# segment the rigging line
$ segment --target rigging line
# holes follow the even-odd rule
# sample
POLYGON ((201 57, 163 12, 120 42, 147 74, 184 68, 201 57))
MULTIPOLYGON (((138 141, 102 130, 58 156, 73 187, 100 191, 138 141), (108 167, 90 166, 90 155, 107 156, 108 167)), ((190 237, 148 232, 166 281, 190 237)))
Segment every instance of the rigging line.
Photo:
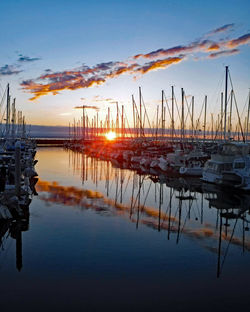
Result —
MULTIPOLYGON (((3 93, 4 93, 4 89, 1 84, 0 82, 0 88, 3 93)), ((7 88, 6 86, 6 88, 5 91, 7 88)))
POLYGON ((173 116, 171 116, 170 107, 169 109, 168 101, 166 97, 164 90, 163 92, 164 98, 168 109, 169 115, 169 117, 170 115, 172 120, 173 116))
POLYGON ((175 96, 175 93, 174 95, 174 101, 176 105, 178 115, 179 119, 180 122, 181 120, 180 114, 179 110, 177 100, 175 96))
MULTIPOLYGON (((237 113, 239 126, 240 126, 241 133, 244 144, 245 142, 245 138, 244 133, 241 122, 239 114, 238 107, 234 91, 233 90, 233 95, 235 103, 237 113)), ((230 79, 231 81, 231 78, 230 79)))
MULTIPOLYGON (((179 110, 177 103, 177 101, 174 93, 174 101, 177 109, 177 113, 179 118, 179 122, 181 120, 179 110)), ((179 129, 174 128, 173 134, 175 135, 173 136, 177 136, 177 130, 179 129)))
POLYGON ((141 93, 141 97, 145 112, 149 125, 150 129, 152 129, 151 124, 149 120, 149 119, 145 105, 144 98, 143 100, 143 96, 141 93))
MULTIPOLYGON (((220 131, 221 127, 223 124, 223 118, 220 118, 220 121, 216 130, 214 138, 215 140, 217 136, 220 131)), ((227 101, 227 106, 229 104, 230 96, 227 101)), ((222 111, 224 117, 225 114, 225 109, 222 111)))
POLYGON ((201 111, 200 112, 199 118, 197 119, 196 126, 195 130, 197 131, 198 125, 200 124, 200 120, 203 110, 205 103, 205 98, 204 98, 201 111))
MULTIPOLYGON (((132 131, 129 125, 129 124, 126 112, 125 111, 124 109, 125 119, 127 122, 128 127, 130 135, 132 136, 132 131)), ((126 127, 125 126, 125 128, 126 128, 126 127)))
MULTIPOLYGON (((168 100, 165 94, 165 91, 164 94, 164 98, 166 102, 168 109, 170 117, 171 115, 171 120, 173 120, 173 117, 170 111, 170 109, 168 105, 168 100)), ((176 135, 176 129, 173 129, 173 134, 176 135)), ((180 117, 178 107, 177 107, 177 111, 180 119, 180 117)), ((170 129, 172 127, 172 123, 171 122, 170 129)), ((175 104, 177 105, 177 103, 175 104)))
MULTIPOLYGON (((131 131, 128 120, 125 110, 124 111, 125 119, 125 123, 127 119, 127 123, 130 134, 131 134, 131 131)), ((122 119, 122 116, 121 112, 119 108, 119 105, 118 108, 118 114, 122 119)), ((126 124, 123 125, 126 126, 126 124)))
POLYGON ((3 123, 1 122, 5 119, 3 119, 6 112, 6 107, 2 115, 2 117, 0 122, 3 123))
POLYGON ((215 105, 213 107, 213 111, 215 111, 217 107, 217 105, 216 105, 220 99, 220 95, 219 93, 216 101, 216 102, 214 101, 213 96, 214 98, 216 94, 220 92, 218 91, 221 90, 223 85, 224 79, 224 70, 221 74, 221 78, 219 79, 218 80, 217 88, 215 90, 214 94, 212 94, 211 98, 210 103, 214 103, 215 102, 215 105))
POLYGON ((145 120, 146 118, 145 117, 146 115, 144 111, 143 122, 143 129, 147 128, 145 126, 145 120))
POLYGON ((140 128, 142 131, 141 135, 142 134, 143 137, 144 135, 144 131, 141 126, 142 122, 141 121, 141 117, 138 111, 137 106, 135 100, 134 101, 134 105, 136 109, 137 115, 138 120, 140 124, 140 128))
POLYGON ((7 87, 2 97, 0 104, 0 112, 1 114, 1 110, 6 97, 7 89, 7 87))
POLYGON ((243 118, 243 114, 245 113, 245 109, 247 108, 249 101, 250 92, 249 92, 247 97, 245 101, 245 103, 242 110, 240 117, 243 118))
POLYGON ((188 112, 185 119, 185 124, 186 122, 188 117, 188 113, 191 119, 192 115, 190 111, 190 107, 192 104, 192 99, 189 105, 188 103, 186 95, 185 97, 185 101, 187 106, 188 112))
POLYGON ((237 113, 238 117, 238 121, 241 129, 242 135, 244 142, 245 142, 244 136, 243 132, 244 134, 242 127, 239 114, 238 107, 236 99, 233 85, 231 75, 229 70, 228 74, 229 72, 229 78, 233 94, 236 108, 237 113))

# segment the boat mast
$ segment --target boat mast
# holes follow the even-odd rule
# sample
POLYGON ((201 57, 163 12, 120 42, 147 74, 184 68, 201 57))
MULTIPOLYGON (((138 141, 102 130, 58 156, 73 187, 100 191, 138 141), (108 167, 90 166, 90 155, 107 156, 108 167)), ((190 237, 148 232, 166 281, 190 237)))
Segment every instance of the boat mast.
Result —
POLYGON ((226 66, 226 71, 225 86, 225 103, 224 101, 225 105, 224 120, 224 140, 226 140, 226 135, 227 119, 227 97, 228 81, 228 66, 226 66))
MULTIPOLYGON (((110 107, 108 107, 107 123, 107 130, 109 133, 110 130, 110 126, 111 128, 110 123, 111 125, 110 120, 110 107)), ((118 107, 118 102, 116 103, 117 105, 118 107)))
POLYGON ((9 82, 7 85, 7 101, 6 116, 6 136, 7 138, 9 134, 10 120, 10 101, 9 86, 9 82))
POLYGON ((246 133, 246 141, 248 141, 248 135, 249 125, 249 121, 250 107, 250 91, 249 91, 248 106, 247 118, 246 133))
POLYGON ((157 109, 156 120, 156 139, 157 141, 158 131, 158 115, 159 109, 159 105, 157 105, 157 109))
POLYGON ((214 134, 214 126, 213 113, 211 113, 211 138, 213 142, 214 134))
MULTIPOLYGON (((118 102, 116 102, 117 115, 116 116, 116 132, 118 135, 119 127, 119 113, 118 102)), ((107 126, 110 127, 110 125, 107 126)))
POLYGON ((82 117, 83 121, 83 140, 85 140, 85 133, 86 135, 85 126, 85 108, 83 104, 83 112, 81 113, 83 113, 82 117))
POLYGON ((207 105, 207 95, 205 95, 205 103, 204 118, 204 135, 203 138, 205 142, 206 136, 206 119, 207 105))
POLYGON ((164 131, 164 92, 162 89, 162 104, 161 102, 162 106, 162 115, 161 118, 162 116, 161 120, 162 118, 161 123, 162 133, 162 137, 163 139, 164 131))
POLYGON ((230 107, 229 122, 229 131, 228 131, 231 137, 232 127, 232 111, 233 97, 233 90, 231 90, 230 101, 230 107))
POLYGON ((194 96, 192 96, 192 107, 191 108, 192 112, 191 119, 192 133, 192 142, 194 139, 194 121, 193 123, 194 119, 194 96))
POLYGON ((121 131, 121 133, 122 131, 121 136, 124 137, 124 105, 122 105, 122 113, 121 120, 122 118, 121 123, 121 129, 122 127, 121 131))
POLYGON ((182 104, 181 119, 181 140, 183 143, 184 137, 184 91, 182 87, 181 90, 182 100, 182 104))
POLYGON ((140 137, 142 137, 142 104, 141 91, 141 87, 139 87, 139 105, 140 113, 139 117, 140 129, 140 137))
POLYGON ((172 123, 171 128, 172 136, 171 134, 172 138, 172 142, 174 139, 174 88, 175 87, 171 86, 172 92, 172 123))
POLYGON ((132 94, 132 99, 133 113, 133 129, 134 127, 133 132, 133 138, 135 135, 135 114, 134 99, 132 94))
POLYGON ((220 137, 222 141, 223 131, 223 92, 221 92, 221 109, 220 124, 220 137))
POLYGON ((16 101, 15 97, 12 104, 12 121, 11 119, 12 123, 12 137, 14 140, 15 136, 15 132, 16 116, 15 99, 16 101))

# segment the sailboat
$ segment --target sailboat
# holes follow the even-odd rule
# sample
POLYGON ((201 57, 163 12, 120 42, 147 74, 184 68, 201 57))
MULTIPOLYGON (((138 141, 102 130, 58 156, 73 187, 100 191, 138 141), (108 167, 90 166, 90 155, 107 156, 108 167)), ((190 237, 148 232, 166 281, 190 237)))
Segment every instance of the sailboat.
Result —
MULTIPOLYGON (((21 118, 18 118, 18 122, 16 125, 16 118, 15 99, 13 102, 12 111, 10 105, 9 85, 7 85, 7 98, 6 119, 5 130, 2 134, 2 146, 0 154, 0 219, 15 219, 24 216, 24 211, 29 205, 31 201, 31 195, 35 193, 34 185, 37 181, 36 174, 34 167, 36 163, 34 159, 36 152, 36 145, 34 141, 28 138, 26 134, 24 118, 22 118, 22 127, 21 124, 21 118), (10 117, 12 113, 12 118, 10 117)), ((21 117, 19 113, 17 117, 21 117)))
POLYGON ((243 142, 235 142, 230 140, 227 136, 227 94, 228 70, 228 66, 226 66, 226 73, 225 96, 224 119, 224 143, 220 144, 218 147, 217 153, 211 155, 211 159, 207 161, 204 167, 202 176, 202 180, 208 182, 222 185, 223 186, 231 186, 237 188, 250 189, 250 180, 248 178, 250 171, 250 164, 249 145, 243 142))

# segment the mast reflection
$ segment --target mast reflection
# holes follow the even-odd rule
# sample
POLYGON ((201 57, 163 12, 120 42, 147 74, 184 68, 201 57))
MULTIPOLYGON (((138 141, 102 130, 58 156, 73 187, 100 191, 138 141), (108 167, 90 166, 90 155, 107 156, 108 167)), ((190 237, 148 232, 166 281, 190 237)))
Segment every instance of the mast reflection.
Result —
POLYGON ((136 230, 143 226, 167 233, 167 240, 174 239, 177 245, 183 240, 192 240, 207 250, 217 254, 217 276, 220 276, 231 246, 240 246, 244 252, 250 251, 249 224, 248 216, 249 212, 250 195, 238 195, 224 192, 214 186, 202 183, 197 179, 190 179, 167 177, 160 174, 143 174, 140 169, 132 170, 124 168, 110 162, 95 158, 78 152, 68 151, 69 157, 69 163, 75 175, 80 177, 83 187, 63 186, 56 182, 44 181, 39 181, 37 185, 41 200, 73 207, 77 207, 81 210, 90 209, 107 216, 114 215, 125 218, 135 224, 136 230))
POLYGON ((25 232, 29 230, 29 209, 27 206, 24 211, 24 215, 22 219, 12 220, 0 220, 0 252, 3 253, 5 252, 6 248, 5 246, 8 244, 9 238, 11 238, 15 240, 16 244, 16 268, 19 272, 21 271, 23 266, 22 257, 22 232, 25 232))

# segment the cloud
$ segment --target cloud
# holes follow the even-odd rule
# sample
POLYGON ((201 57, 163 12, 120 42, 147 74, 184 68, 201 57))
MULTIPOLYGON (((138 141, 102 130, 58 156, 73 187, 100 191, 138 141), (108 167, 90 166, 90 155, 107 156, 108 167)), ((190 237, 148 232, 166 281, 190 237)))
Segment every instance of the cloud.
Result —
POLYGON ((227 24, 213 30, 208 33, 207 32, 207 36, 210 36, 220 33, 230 30, 234 27, 235 24, 233 23, 229 24, 227 24))
POLYGON ((188 54, 201 51, 207 51, 211 46, 215 46, 216 42, 210 40, 204 39, 203 39, 191 43, 187 45, 181 45, 173 47, 166 49, 159 49, 155 51, 150 52, 146 54, 138 54, 134 56, 135 59, 142 58, 148 58, 150 59, 155 58, 159 58, 169 56, 173 56, 179 54, 185 55, 188 54))
POLYGON ((230 47, 228 48, 233 48, 237 47, 241 45, 249 44, 250 42, 250 33, 249 33, 247 34, 246 34, 235 39, 231 40, 227 42, 226 41, 226 46, 230 47))
POLYGON ((30 100, 35 100, 44 95, 52 94, 54 95, 58 94, 62 90, 74 90, 82 88, 87 88, 91 87, 95 85, 99 85, 105 82, 104 78, 94 76, 88 79, 86 79, 80 75, 76 74, 76 75, 62 77, 57 79, 52 79, 46 84, 38 83, 34 80, 27 80, 22 82, 21 85, 24 89, 30 92, 34 95, 30 100))
POLYGON ((186 53, 194 51, 195 45, 193 44, 190 45, 186 46, 181 45, 166 49, 159 49, 146 54, 138 54, 133 57, 136 59, 137 59, 141 57, 148 58, 166 57, 167 56, 175 55, 179 53, 186 53))
MULTIPOLYGON (((144 54, 138 54, 134 56, 134 59, 145 58, 149 59, 166 57, 167 56, 173 56, 179 54, 185 54, 185 55, 198 52, 207 52, 215 50, 219 50, 226 47, 229 48, 233 48, 250 43, 250 34, 245 34, 235 39, 229 40, 221 40, 217 41, 201 38, 201 39, 186 45, 181 45, 173 47, 166 49, 160 49, 144 54)), ((211 35, 217 33, 221 32, 225 29, 229 29, 234 24, 228 24, 217 29, 211 32, 211 35)))
POLYGON ((15 75, 19 74, 19 73, 23 71, 21 70, 20 70, 16 67, 13 65, 6 65, 8 64, 5 65, 1 67, 0 68, 0 76, 15 75))
POLYGON ((118 102, 116 101, 112 98, 104 98, 98 95, 96 96, 95 96, 90 100, 93 102, 99 102, 103 103, 105 102, 109 104, 112 104, 118 102))
POLYGON ((18 62, 32 62, 40 60, 42 58, 34 58, 36 57, 32 58, 28 56, 19 55, 18 62))
POLYGON ((17 61, 18 63, 14 64, 7 64, 1 67, 0 68, 0 76, 15 75, 19 74, 20 73, 24 71, 21 69, 20 68, 20 64, 17 64, 20 63, 31 62, 36 61, 41 59, 39 58, 33 58, 26 56, 21 55, 23 54, 19 54, 19 57, 17 61))
POLYGON ((239 49, 232 49, 230 50, 226 50, 213 53, 209 54, 208 57, 209 58, 217 58, 223 56, 229 56, 234 54, 238 54, 240 52, 239 49))
POLYGON ((132 64, 128 64, 119 62, 111 62, 98 64, 92 68, 87 66, 76 69, 59 72, 44 74, 36 79, 23 81, 21 85, 23 89, 33 94, 31 100, 35 100, 44 95, 52 94, 55 95, 59 93, 59 91, 66 90, 74 90, 82 88, 87 88, 105 83, 109 79, 114 78, 126 73, 133 74, 144 74, 152 70, 161 69, 165 68, 170 65, 179 62, 185 57, 180 56, 179 57, 169 58, 140 65, 136 63, 132 64))
MULTIPOLYGON (((240 52, 237 47, 250 43, 250 34, 246 34, 234 39, 228 39, 222 38, 215 40, 211 36, 220 34, 233 28, 234 23, 224 25, 209 32, 208 34, 197 40, 184 45, 183 44, 172 47, 159 49, 143 54, 138 54, 127 59, 127 61, 112 61, 100 63, 93 66, 89 66, 84 64, 77 68, 55 72, 48 70, 43 74, 36 78, 23 81, 21 85, 24 91, 32 94, 31 100, 35 100, 45 95, 55 95, 64 90, 74 90, 88 88, 105 84, 109 79, 113 79, 125 74, 131 75, 135 78, 141 75, 148 74, 149 72, 167 68, 171 65, 177 64, 188 59, 196 60, 205 59, 212 59, 232 55, 240 52), (200 56, 200 53, 205 54, 206 57, 200 56)), ((101 101, 101 99, 96 99, 96 101, 101 101)))
POLYGON ((144 74, 148 72, 153 70, 164 69, 169 66, 180 62, 184 59, 184 56, 180 56, 178 57, 171 57, 161 60, 154 61, 147 63, 144 65, 137 68, 136 71, 141 73, 144 74))
POLYGON ((219 50, 220 49, 220 45, 216 43, 212 43, 207 49, 207 51, 212 51, 219 50))

